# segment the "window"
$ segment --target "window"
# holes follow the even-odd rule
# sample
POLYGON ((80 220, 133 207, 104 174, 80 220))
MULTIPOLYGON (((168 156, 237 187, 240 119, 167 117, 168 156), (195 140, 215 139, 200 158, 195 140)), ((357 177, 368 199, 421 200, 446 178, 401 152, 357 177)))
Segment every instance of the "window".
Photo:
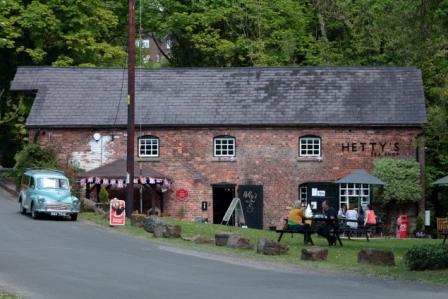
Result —
POLYGON ((39 189, 68 189, 68 182, 66 179, 54 178, 45 177, 43 178, 39 178, 37 181, 37 185, 39 189))
POLYGON ((355 209, 359 208, 359 205, 363 206, 367 205, 370 201, 370 186, 367 184, 340 184, 340 206, 345 203, 348 209, 355 209))
POLYGON ((321 155, 321 138, 316 136, 304 136, 299 139, 299 156, 302 157, 320 157, 321 155))
POLYGON ((159 157, 159 138, 155 136, 144 136, 139 139, 139 156, 142 157, 159 157))
POLYGON ((235 138, 230 136, 219 136, 214 138, 214 156, 219 157, 234 157, 236 156, 235 149, 235 138))
POLYGON ((147 39, 139 39, 138 41, 137 39, 135 43, 137 48, 149 48, 150 44, 150 41, 147 39))

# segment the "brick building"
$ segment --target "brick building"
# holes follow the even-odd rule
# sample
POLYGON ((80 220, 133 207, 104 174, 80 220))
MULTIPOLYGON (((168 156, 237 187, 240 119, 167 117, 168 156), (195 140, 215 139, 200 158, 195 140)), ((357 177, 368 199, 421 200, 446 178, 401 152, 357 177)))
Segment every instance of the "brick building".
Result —
MULTIPOLYGON (((323 197, 329 198, 335 206, 346 203, 351 207, 373 201, 370 185, 336 185, 336 180, 356 169, 371 171, 373 158, 381 156, 417 158, 418 138, 426 121, 425 103, 420 70, 412 68, 317 67, 299 68, 223 68, 155 69, 136 70, 136 161, 169 178, 172 183, 169 191, 162 193, 163 200, 151 202, 172 216, 182 211, 187 218, 205 217, 216 223, 220 222, 233 197, 240 196, 248 225, 254 227, 265 227, 285 215, 285 207, 297 200, 318 206, 323 197), (179 201, 179 194, 187 191, 186 201, 179 201)), ((123 80, 127 80, 121 69, 93 68, 20 67, 12 84, 13 91, 36 91, 35 101, 27 122, 30 139, 55 148, 61 161, 73 162, 88 171, 126 157, 126 123, 127 119, 126 90, 122 90, 123 80)))

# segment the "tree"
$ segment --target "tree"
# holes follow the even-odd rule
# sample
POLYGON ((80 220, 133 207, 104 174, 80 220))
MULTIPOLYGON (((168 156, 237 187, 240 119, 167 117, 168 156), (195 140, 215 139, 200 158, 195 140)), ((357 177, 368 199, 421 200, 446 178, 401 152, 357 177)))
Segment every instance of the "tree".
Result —
POLYGON ((143 9, 143 29, 155 33, 156 37, 163 38, 168 37, 172 43, 170 63, 177 66, 242 66, 265 65, 299 65, 311 62, 316 63, 318 49, 309 26, 311 18, 308 7, 299 1, 287 0, 268 1, 264 0, 209 0, 197 1, 175 0, 163 0, 159 1, 150 1, 143 9))
POLYGON ((383 205, 384 204, 397 204, 409 202, 418 202, 421 198, 420 170, 418 162, 412 159, 402 159, 380 158, 373 161, 373 174, 378 177, 386 183, 379 197, 383 205))

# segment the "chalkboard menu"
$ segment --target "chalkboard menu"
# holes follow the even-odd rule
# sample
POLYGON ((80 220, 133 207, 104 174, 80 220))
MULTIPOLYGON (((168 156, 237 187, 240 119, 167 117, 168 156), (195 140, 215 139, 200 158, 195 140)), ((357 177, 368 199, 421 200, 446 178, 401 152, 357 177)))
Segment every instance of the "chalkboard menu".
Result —
POLYGON ((238 188, 238 193, 241 200, 242 205, 244 213, 246 224, 249 228, 254 228, 263 229, 263 185, 240 185, 238 188))

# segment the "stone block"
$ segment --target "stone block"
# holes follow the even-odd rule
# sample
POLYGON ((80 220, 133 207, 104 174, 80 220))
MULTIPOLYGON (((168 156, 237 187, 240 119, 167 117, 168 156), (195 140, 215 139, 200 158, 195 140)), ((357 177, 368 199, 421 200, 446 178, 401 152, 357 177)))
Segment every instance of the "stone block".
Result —
POLYGON ((327 260, 328 253, 328 249, 316 246, 310 246, 312 247, 307 247, 302 249, 301 254, 301 259, 303 260, 316 261, 323 261, 327 260))
POLYGON ((197 244, 209 244, 213 243, 214 240, 209 238, 204 237, 204 236, 197 235, 195 236, 190 240, 193 242, 197 244))
POLYGON ((131 219, 131 224, 138 227, 144 227, 145 222, 146 220, 146 216, 143 214, 132 214, 131 219))
POLYGON ((166 225, 165 221, 161 220, 159 217, 155 216, 151 216, 147 218, 146 218, 143 226, 146 231, 152 233, 154 232, 154 227, 157 225, 166 225))
POLYGON ((384 265, 395 266, 395 261, 393 251, 374 249, 363 249, 358 252, 358 263, 363 263, 377 265, 384 265))
POLYGON ((226 246, 237 249, 253 249, 253 245, 251 244, 249 239, 244 238, 237 234, 230 234, 228 240, 227 239, 227 244, 226 246))
POLYGON ((163 235, 164 237, 169 238, 180 238, 181 236, 181 226, 179 225, 166 225, 166 229, 163 235))
POLYGON ((226 246, 230 235, 229 233, 218 233, 216 234, 215 235, 215 245, 218 246, 226 246))
POLYGON ((159 223, 155 225, 154 225, 153 229, 153 233, 154 237, 158 238, 162 238, 166 236, 167 232, 167 225, 165 224, 159 223))
POLYGON ((257 253, 259 253, 265 255, 280 255, 286 253, 289 249, 288 245, 279 243, 279 242, 271 240, 262 239, 257 241, 257 253))

